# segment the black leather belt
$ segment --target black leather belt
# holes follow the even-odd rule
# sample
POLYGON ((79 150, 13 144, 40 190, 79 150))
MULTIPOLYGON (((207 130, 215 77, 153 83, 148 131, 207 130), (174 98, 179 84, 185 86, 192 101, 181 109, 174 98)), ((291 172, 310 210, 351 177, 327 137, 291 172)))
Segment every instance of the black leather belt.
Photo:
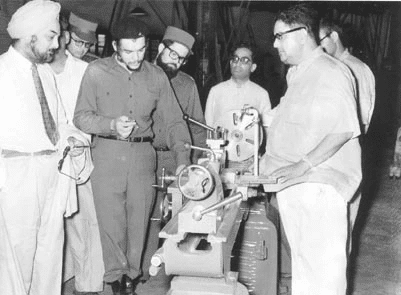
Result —
POLYGON ((167 147, 155 147, 155 150, 159 152, 166 152, 171 150, 167 147))
POLYGON ((105 139, 122 141, 135 143, 148 142, 152 142, 152 137, 148 136, 144 137, 129 137, 125 139, 117 137, 117 136, 112 135, 108 136, 104 136, 98 135, 97 137, 105 139))
POLYGON ((19 157, 26 156, 35 156, 50 155, 56 152, 56 150, 45 150, 34 152, 22 152, 14 150, 3 149, 1 152, 1 155, 5 158, 19 157))

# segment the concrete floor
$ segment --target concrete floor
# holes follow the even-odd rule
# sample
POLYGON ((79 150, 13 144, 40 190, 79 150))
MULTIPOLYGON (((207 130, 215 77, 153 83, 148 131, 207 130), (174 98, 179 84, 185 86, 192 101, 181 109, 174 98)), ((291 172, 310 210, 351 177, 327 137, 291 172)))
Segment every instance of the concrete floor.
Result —
MULTIPOLYGON (((371 144, 367 151, 367 159, 365 169, 364 193, 354 232, 353 254, 351 258, 349 275, 350 279, 348 295, 401 295, 401 180, 388 178, 388 168, 392 160, 392 142, 390 139, 386 144, 371 144)), ((138 295, 165 295, 169 287, 169 280, 164 276, 159 276, 138 287, 138 295)), ((73 295, 73 279, 65 285, 64 295, 73 295)), ((111 289, 107 285, 102 295, 112 295, 111 289)))
MULTIPOLYGON (((146 282, 138 285, 136 291, 137 295, 164 295, 168 292, 170 284, 171 277, 165 276, 164 272, 160 272, 156 277, 153 277, 146 282)), ((64 291, 62 295, 73 295, 74 287, 74 278, 64 284, 64 291)), ((101 295, 113 295, 112 291, 109 285, 105 285, 104 291, 98 294, 101 295)))
POLYGON ((368 154, 369 164, 366 170, 366 181, 364 187, 364 196, 361 205, 355 229, 353 253, 350 265, 350 290, 349 294, 356 295, 397 295, 401 294, 401 180, 397 179, 390 179, 388 175, 388 168, 392 160, 393 151, 391 150, 392 144, 378 152, 373 146, 368 154))

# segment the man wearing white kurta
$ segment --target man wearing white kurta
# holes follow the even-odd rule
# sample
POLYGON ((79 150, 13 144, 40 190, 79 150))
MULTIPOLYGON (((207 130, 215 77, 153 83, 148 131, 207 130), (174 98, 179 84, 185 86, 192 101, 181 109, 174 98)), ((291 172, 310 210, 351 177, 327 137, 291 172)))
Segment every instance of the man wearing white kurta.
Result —
POLYGON ((359 59, 351 54, 348 49, 350 41, 350 37, 347 34, 349 24, 341 26, 332 20, 324 18, 320 22, 319 37, 321 46, 325 51, 325 52, 346 64, 350 69, 357 82, 357 101, 358 103, 360 120, 362 128, 361 133, 366 134, 370 126, 375 104, 375 77, 368 65, 367 65, 359 59))
MULTIPOLYGON (((375 104, 375 78, 372 72, 368 66, 360 60, 351 54, 347 48, 350 46, 350 36, 346 35, 349 30, 348 25, 341 26, 336 22, 328 18, 324 18, 320 22, 319 34, 321 47, 329 54, 341 61, 348 66, 357 82, 357 104, 359 107, 359 118, 362 129, 361 132, 365 135, 368 131, 372 117, 375 104)), ((357 216, 362 194, 357 194, 349 205, 350 223, 351 228, 353 228, 357 216)))
POLYGON ((292 263, 292 295, 345 295, 347 286, 346 276, 347 260, 347 241, 349 237, 347 214, 347 206, 360 185, 361 177, 361 153, 358 138, 360 133, 355 96, 355 83, 350 71, 345 65, 326 54, 317 44, 318 14, 308 6, 301 4, 289 8, 278 15, 274 28, 274 47, 278 50, 281 61, 291 66, 287 75, 288 88, 277 109, 269 130, 266 153, 260 163, 261 173, 277 178, 279 182, 289 186, 276 194, 280 212, 291 249, 292 263))
MULTIPOLYGON (((77 185, 79 211, 72 216, 66 219, 66 241, 64 265, 63 280, 66 281, 75 276, 75 294, 86 294, 89 292, 99 292, 103 290, 103 284, 104 266, 98 224, 94 205, 92 188, 90 180, 77 185)), ((88 63, 72 56, 70 52, 66 50, 66 46, 71 40, 70 32, 63 29, 59 40, 60 46, 53 61, 50 65, 55 75, 57 85, 63 105, 65 109, 67 119, 69 124, 73 125, 72 121, 81 81, 87 67, 88 63)), ((90 135, 87 135, 88 141, 90 141, 90 135)))
MULTIPOLYGON (((257 65, 254 60, 254 55, 252 47, 249 44, 241 43, 233 48, 233 53, 230 62, 231 78, 212 87, 208 95, 205 112, 205 116, 206 124, 212 127, 222 127, 232 132, 232 125, 227 122, 232 122, 232 115, 233 111, 240 111, 247 107, 253 107, 258 111, 262 126, 267 122, 268 115, 271 109, 271 104, 268 92, 263 88, 250 80, 251 73, 255 72, 257 65)), ((249 153, 249 158, 244 160, 239 161, 233 158, 229 152, 227 155, 227 167, 239 169, 247 169, 249 165, 254 161, 251 153, 249 153)), ((268 133, 264 132, 265 136, 268 133)))
POLYGON ((250 80, 251 73, 255 71, 257 66, 253 59, 254 57, 251 47, 245 44, 239 44, 233 51, 233 55, 230 60, 231 78, 212 87, 208 96, 206 105, 205 114, 206 124, 213 127, 217 127, 216 123, 224 116, 225 116, 231 111, 237 111, 243 109, 244 105, 248 105, 255 108, 259 113, 263 122, 271 108, 271 104, 268 92, 263 88, 250 80))
POLYGON ((67 125, 63 108, 58 98, 54 79, 49 66, 45 63, 51 60, 58 45, 59 27, 58 19, 60 4, 50 1, 30 1, 16 11, 12 17, 7 29, 13 41, 8 51, 0 56, 0 223, 1 230, 0 247, 0 294, 27 294, 36 295, 61 293, 62 254, 64 237, 63 226, 63 215, 71 215, 76 209, 75 177, 84 177, 74 172, 73 168, 79 165, 80 157, 85 155, 82 148, 71 148, 69 153, 63 152, 67 146, 87 144, 80 131, 67 125), (64 165, 59 162, 65 153, 64 165), (62 174, 57 171, 59 163, 62 174))

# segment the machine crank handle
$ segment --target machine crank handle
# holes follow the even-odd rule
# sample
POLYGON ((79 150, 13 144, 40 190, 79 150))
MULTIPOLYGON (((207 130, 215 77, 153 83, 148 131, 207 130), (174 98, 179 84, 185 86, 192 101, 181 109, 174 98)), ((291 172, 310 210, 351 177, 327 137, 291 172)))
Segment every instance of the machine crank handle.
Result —
POLYGON ((174 176, 166 174, 165 169, 166 168, 162 168, 162 175, 160 176, 161 184, 162 185, 153 184, 152 187, 163 190, 164 189, 167 187, 166 182, 172 182, 176 180, 177 178, 177 176, 174 176))
POLYGON ((186 114, 184 114, 183 117, 184 120, 187 121, 188 121, 201 127, 210 131, 215 132, 216 132, 216 129, 200 122, 196 120, 195 120, 186 114))
POLYGON ((199 221, 202 219, 202 216, 208 213, 219 209, 223 207, 228 204, 233 203, 243 198, 243 194, 240 192, 238 192, 233 195, 211 206, 200 211, 201 210, 197 210, 193 212, 192 216, 194 220, 199 221))
POLYGON ((206 148, 205 148, 194 146, 188 143, 185 143, 184 145, 186 149, 193 149, 203 151, 211 155, 212 155, 212 159, 210 160, 215 161, 217 160, 217 159, 216 155, 213 150, 206 148))
POLYGON ((164 251, 163 247, 162 247, 158 249, 152 257, 151 260, 151 265, 149 269, 149 275, 152 276, 156 276, 161 268, 162 263, 164 263, 164 251))

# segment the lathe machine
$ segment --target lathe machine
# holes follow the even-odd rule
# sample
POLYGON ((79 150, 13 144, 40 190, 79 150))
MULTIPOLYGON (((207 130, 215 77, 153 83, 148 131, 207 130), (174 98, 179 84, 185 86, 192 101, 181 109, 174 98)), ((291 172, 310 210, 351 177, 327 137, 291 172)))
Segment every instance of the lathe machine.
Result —
POLYGON ((161 189, 167 189, 167 194, 162 209, 164 218, 172 216, 158 236, 164 239, 162 247, 153 255, 149 272, 155 276, 163 264, 166 274, 173 275, 168 295, 201 295, 208 294, 218 295, 222 294, 241 295, 276 295, 278 282, 278 244, 276 218, 270 216, 272 212, 268 200, 268 193, 282 189, 275 179, 260 176, 258 167, 259 145, 261 141, 261 131, 258 112, 253 107, 245 107, 241 110, 232 112, 232 131, 222 127, 215 128, 202 124, 184 116, 187 120, 208 129, 207 148, 187 145, 190 148, 204 151, 205 157, 200 159, 197 164, 189 165, 176 176, 161 175, 161 189), (253 165, 250 170, 226 167, 227 155, 229 159, 242 160, 253 157, 253 165))

